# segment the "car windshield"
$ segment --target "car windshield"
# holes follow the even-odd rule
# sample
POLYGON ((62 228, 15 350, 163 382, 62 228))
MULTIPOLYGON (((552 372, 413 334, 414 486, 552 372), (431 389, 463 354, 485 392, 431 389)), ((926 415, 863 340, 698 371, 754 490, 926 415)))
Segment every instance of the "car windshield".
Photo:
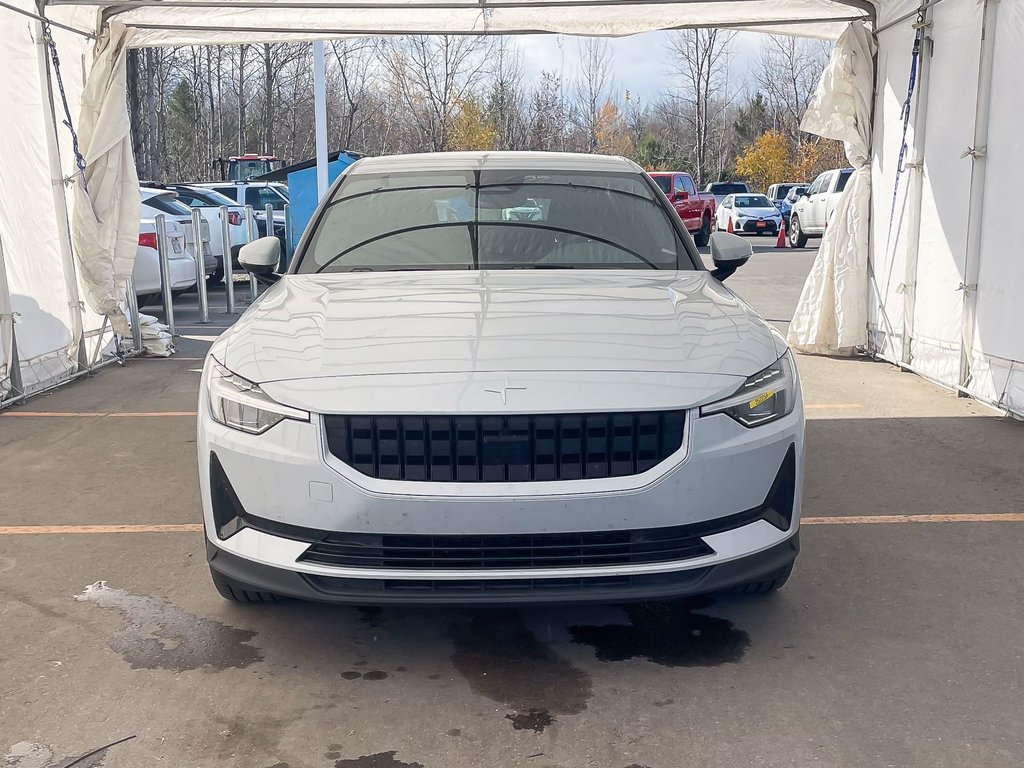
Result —
POLYGON ((709 185, 708 191, 715 195, 727 195, 747 192, 747 186, 743 183, 714 183, 709 185))
POLYGON ((735 204, 737 208, 770 208, 774 207, 767 197, 763 195, 737 195, 735 198, 735 204))
POLYGON ((667 176, 662 176, 652 176, 652 178, 658 186, 666 195, 670 193, 671 189, 671 177, 667 176))
POLYGON ((775 189, 774 198, 776 200, 781 200, 787 197, 788 193, 798 185, 791 184, 778 184, 775 189))
POLYGON ((687 251, 663 203, 641 173, 606 173, 485 170, 423 173, 354 174, 346 176, 316 223, 294 271, 301 273, 397 270, 551 269, 694 269, 697 262, 687 251))
POLYGON ((179 200, 194 207, 237 206, 237 202, 226 196, 214 190, 204 190, 186 189, 188 190, 178 190, 179 200))
POLYGON ((162 213, 176 215, 191 215, 191 211, 189 207, 176 199, 171 192, 152 196, 143 200, 143 204, 148 207, 162 213))

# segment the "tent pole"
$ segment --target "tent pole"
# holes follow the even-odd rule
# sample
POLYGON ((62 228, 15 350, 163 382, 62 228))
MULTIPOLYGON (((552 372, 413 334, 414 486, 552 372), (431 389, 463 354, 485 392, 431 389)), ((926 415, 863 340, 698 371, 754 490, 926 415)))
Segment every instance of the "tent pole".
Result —
POLYGON ((970 382, 973 355, 978 283, 981 253, 983 208, 987 165, 987 155, 993 68, 999 0, 984 0, 973 144, 961 157, 970 157, 972 161, 969 200, 969 212, 963 282, 960 287, 963 293, 963 315, 962 320, 959 386, 961 395, 965 393, 970 382))
MULTIPOLYGON (((915 95, 913 153, 910 161, 905 166, 913 173, 907 195, 908 214, 906 228, 908 235, 905 258, 902 347, 900 360, 903 365, 910 366, 912 362, 912 343, 914 328, 922 214, 925 150, 929 83, 932 37, 924 30, 918 65, 918 87, 915 95)), ((930 5, 922 9, 917 23, 923 25, 925 30, 930 29, 932 13, 930 5)))
POLYGON ((328 186, 327 110, 326 99, 326 78, 325 45, 323 40, 317 40, 312 43, 313 59, 314 94, 316 159, 318 200, 322 199, 326 194, 328 186))
MULTIPOLYGON (((68 352, 73 365, 72 373, 88 367, 84 337, 82 305, 78 287, 77 272, 72 251, 70 226, 58 140, 57 121, 53 97, 53 88, 48 53, 49 49, 44 36, 42 24, 38 23, 37 48, 42 88, 41 96, 46 106, 44 113, 46 122, 45 131, 48 151, 49 169, 57 226, 58 241, 62 259, 64 285, 69 306, 71 339, 68 352)), ((39 12, 43 16, 43 0, 38 0, 39 12)))

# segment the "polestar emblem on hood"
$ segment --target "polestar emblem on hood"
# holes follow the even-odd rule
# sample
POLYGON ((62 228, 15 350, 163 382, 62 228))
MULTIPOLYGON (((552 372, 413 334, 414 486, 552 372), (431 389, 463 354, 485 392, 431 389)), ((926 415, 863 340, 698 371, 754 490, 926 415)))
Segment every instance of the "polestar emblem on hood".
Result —
POLYGON ((524 386, 512 386, 509 381, 507 375, 504 380, 504 386, 500 389, 484 389, 485 392, 497 394, 501 396, 502 402, 503 404, 507 404, 507 395, 508 391, 519 391, 528 389, 524 386))

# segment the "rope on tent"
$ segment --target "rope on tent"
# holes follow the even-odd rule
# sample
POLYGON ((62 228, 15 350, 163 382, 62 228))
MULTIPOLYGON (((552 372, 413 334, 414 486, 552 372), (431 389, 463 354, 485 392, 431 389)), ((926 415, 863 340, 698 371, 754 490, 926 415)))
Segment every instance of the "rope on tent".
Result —
POLYGON ((86 161, 80 150, 78 137, 74 127, 62 77, 58 52, 52 33, 50 21, 43 21, 43 38, 50 51, 54 73, 60 94, 65 115, 63 123, 70 131, 73 151, 83 190, 87 190, 87 185, 85 173, 86 169, 86 161))

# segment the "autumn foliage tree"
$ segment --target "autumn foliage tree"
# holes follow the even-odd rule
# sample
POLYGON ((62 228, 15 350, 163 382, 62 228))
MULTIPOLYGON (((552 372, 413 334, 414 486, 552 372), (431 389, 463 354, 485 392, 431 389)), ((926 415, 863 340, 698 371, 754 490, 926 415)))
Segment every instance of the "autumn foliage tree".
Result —
POLYGON ((766 190, 768 186, 787 180, 791 167, 789 145, 785 136, 779 131, 767 131, 756 139, 736 161, 736 171, 742 177, 750 181, 757 189, 766 190))

